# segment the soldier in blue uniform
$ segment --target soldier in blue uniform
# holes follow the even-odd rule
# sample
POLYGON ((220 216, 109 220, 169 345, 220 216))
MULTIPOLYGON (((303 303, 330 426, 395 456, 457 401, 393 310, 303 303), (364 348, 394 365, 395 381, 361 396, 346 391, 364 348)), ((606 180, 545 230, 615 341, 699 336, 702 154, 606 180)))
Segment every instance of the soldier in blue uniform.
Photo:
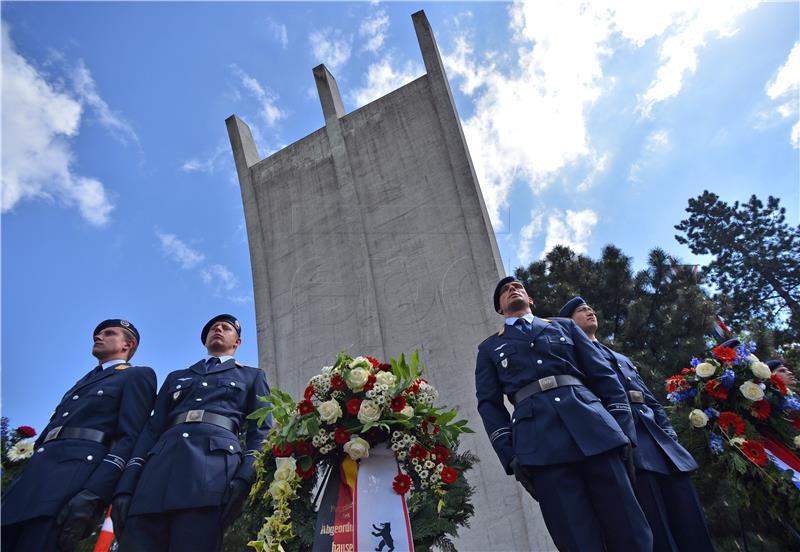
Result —
POLYGON ((640 376, 637 369, 627 357, 612 350, 598 341, 595 337, 599 322, 593 309, 580 297, 574 297, 563 306, 559 313, 559 317, 569 317, 585 332, 613 369, 628 395, 635 424, 638 445, 634 451, 636 471, 635 493, 653 532, 655 552, 698 551, 713 551, 702 507, 695 489, 688 474, 698 466, 692 456, 678 441, 677 436, 664 410, 640 376))
POLYGON ((270 428, 246 420, 246 416, 261 406, 257 397, 267 395, 269 391, 263 370, 239 364, 232 356, 241 342, 241 328, 237 319, 228 313, 212 318, 201 331, 201 339, 208 351, 208 356, 188 368, 170 373, 159 391, 152 416, 142 432, 115 492, 111 517, 123 551, 148 552, 203 552, 220 550, 224 528, 239 512, 254 478, 254 456, 270 428), (246 450, 241 450, 239 434, 246 429, 246 450))
POLYGON ((35 444, 35 452, 21 473, 8 487, 2 499, 2 549, 8 552, 18 551, 33 552, 70 551, 96 528, 127 462, 142 428, 146 423, 155 398, 156 376, 150 367, 132 366, 128 363, 140 343, 140 336, 134 325, 125 320, 113 319, 101 322, 94 330, 92 354, 100 363, 66 392, 35 444))
POLYGON ((476 366, 476 389, 478 409, 491 442, 507 474, 513 474, 539 502, 545 522, 558 550, 575 552, 614 551, 651 551, 652 535, 644 515, 636 500, 623 456, 630 458, 630 446, 636 443, 634 424, 625 393, 613 371, 582 330, 570 319, 542 319, 531 315, 532 302, 521 283, 513 275, 500 280, 494 292, 494 309, 505 318, 506 325, 479 345, 476 366), (509 416, 504 396, 515 406, 513 417, 509 416))

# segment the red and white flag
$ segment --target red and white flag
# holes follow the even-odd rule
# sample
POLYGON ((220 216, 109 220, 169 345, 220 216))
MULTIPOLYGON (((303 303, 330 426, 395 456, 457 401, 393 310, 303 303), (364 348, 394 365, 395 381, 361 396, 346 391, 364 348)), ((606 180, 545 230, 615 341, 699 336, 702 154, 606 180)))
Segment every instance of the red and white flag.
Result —
POLYGON ((93 550, 93 552, 108 552, 114 540, 113 524, 110 516, 111 512, 111 507, 109 506, 97 541, 93 550))

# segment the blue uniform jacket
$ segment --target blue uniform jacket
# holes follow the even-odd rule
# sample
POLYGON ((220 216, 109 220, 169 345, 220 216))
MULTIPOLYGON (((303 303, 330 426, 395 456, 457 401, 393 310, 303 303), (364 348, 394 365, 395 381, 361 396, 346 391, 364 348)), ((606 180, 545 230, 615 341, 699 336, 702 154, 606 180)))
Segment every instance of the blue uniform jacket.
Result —
POLYGON ((264 372, 260 369, 241 365, 232 358, 206 371, 205 360, 200 361, 189 368, 169 373, 158 394, 153 414, 141 434, 133 454, 117 487, 116 494, 133 493, 129 515, 156 513, 179 509, 220 505, 228 483, 235 477, 251 482, 254 476, 254 454, 261 446, 269 430, 268 424, 258 428, 254 421, 246 420, 246 416, 261 406, 257 397, 269 395, 269 390, 264 372), (236 422, 239 432, 246 428, 246 451, 242 451, 238 435, 218 426, 207 423, 183 423, 169 428, 169 421, 174 415, 200 409, 228 417, 236 422))
POLYGON ((35 451, 22 472, 9 486, 2 500, 2 524, 7 525, 42 516, 55 516, 71 497, 83 489, 89 490, 108 502, 130 456, 141 430, 147 421, 155 398, 156 374, 151 368, 122 363, 103 369, 99 367, 89 372, 64 395, 35 445, 35 451), (59 439, 43 442, 48 433, 58 426, 94 429, 108 434, 113 438, 110 447, 97 442, 79 439, 59 439))
POLYGON ((513 326, 506 326, 479 345, 476 366, 476 391, 479 411, 489 438, 507 473, 511 475, 510 462, 516 456, 522 465, 547 465, 576 461, 631 443, 635 445, 635 428, 625 392, 607 361, 580 328, 571 319, 557 318, 548 320, 535 317, 530 335, 513 326), (564 386, 530 396, 517 404, 511 419, 503 399, 505 394, 511 402, 515 393, 526 385, 543 377, 569 374, 584 382, 584 386, 564 386))
POLYGON ((673 471, 688 472, 699 467, 691 455, 677 440, 677 436, 662 406, 648 388, 629 358, 601 345, 604 350, 614 358, 611 364, 626 392, 631 390, 642 392, 645 403, 630 403, 637 433, 638 445, 634 452, 634 456, 636 468, 670 475, 673 471))

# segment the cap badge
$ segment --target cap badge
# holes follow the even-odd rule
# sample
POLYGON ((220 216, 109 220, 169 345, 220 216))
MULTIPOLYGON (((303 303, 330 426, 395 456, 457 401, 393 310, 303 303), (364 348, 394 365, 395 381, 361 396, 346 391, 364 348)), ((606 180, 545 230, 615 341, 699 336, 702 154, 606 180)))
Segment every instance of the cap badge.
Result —
POLYGON ((130 323, 126 320, 120 320, 120 325, 127 328, 130 327, 130 323))

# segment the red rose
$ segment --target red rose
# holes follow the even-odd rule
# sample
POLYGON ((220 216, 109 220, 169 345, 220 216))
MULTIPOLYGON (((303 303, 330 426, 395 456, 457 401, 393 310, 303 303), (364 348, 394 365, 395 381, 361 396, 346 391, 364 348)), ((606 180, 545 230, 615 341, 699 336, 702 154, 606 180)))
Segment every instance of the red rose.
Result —
POLYGON ((788 389, 784 382, 780 377, 780 376, 776 374, 772 374, 770 377, 770 381, 772 385, 776 388, 781 395, 785 395, 788 393, 788 389))
POLYGON ((406 399, 401 396, 393 398, 390 404, 391 409, 395 412, 401 412, 405 408, 406 404, 406 399))
POLYGON ((313 456, 315 450, 312 444, 304 440, 296 442, 295 447, 296 453, 300 456, 313 456))
POLYGON ((418 444, 413 444, 409 451, 409 456, 412 458, 416 458, 419 460, 423 460, 428 457, 428 453, 425 448, 418 444))
POLYGON ((309 400, 311 400, 315 392, 313 385, 309 384, 304 391, 304 399, 309 400))
POLYGON ((378 371, 391 372, 392 370, 391 364, 383 363, 378 366, 378 371))
POLYGON ((439 425, 435 423, 436 419, 435 417, 429 417, 427 420, 423 421, 422 426, 423 431, 427 434, 432 435, 436 435, 440 430, 439 425))
POLYGON ((335 390, 340 391, 345 389, 346 385, 345 381, 340 374, 334 374, 331 379, 331 387, 335 390))
POLYGON ((296 468, 296 474, 303 479, 309 479, 315 474, 315 469, 314 465, 311 465, 308 470, 304 470, 298 465, 296 468))
POLYGON ((352 416, 357 416, 359 411, 362 400, 354 398, 347 402, 346 408, 349 414, 354 415, 352 416))
POLYGON ((366 358, 370 363, 373 369, 377 369, 381 364, 378 360, 372 357, 368 356, 366 358))
POLYGON ((37 433, 35 429, 29 426, 21 426, 16 429, 16 433, 23 438, 29 438, 35 436, 37 433))
POLYGON ((766 400, 761 400, 753 403, 751 409, 751 415, 757 419, 763 421, 769 418, 771 411, 771 407, 770 403, 766 400))
POLYGON ((762 466, 766 465, 768 459, 763 445, 757 441, 751 440, 746 440, 742 445, 742 451, 747 458, 757 465, 762 466))
POLYGON ((716 357, 719 361, 730 364, 736 357, 736 351, 730 347, 717 346, 711 350, 714 357, 716 357))
POLYGON ((334 439, 338 444, 343 445, 347 443, 350 439, 350 434, 345 428, 341 427, 337 427, 334 432, 334 439))
POLYGON ((312 413, 315 409, 313 404, 310 400, 306 399, 298 402, 298 412, 300 416, 304 416, 312 413))
POLYGON ((363 389, 365 391, 369 391, 373 389, 375 384, 377 380, 375 375, 370 374, 368 377, 367 382, 364 384, 363 389))
POLYGON ((272 452, 273 456, 278 457, 289 457, 292 451, 292 444, 287 442, 286 444, 282 446, 278 444, 272 446, 272 452))
POLYGON ((436 446, 431 450, 431 454, 434 460, 438 464, 444 464, 448 461, 449 457, 449 451, 445 447, 441 446, 436 446))
POLYGON ((729 435, 733 433, 734 436, 739 436, 743 434, 745 430, 745 424, 742 418, 733 412, 726 411, 719 414, 718 423, 722 431, 729 435))
POLYGON ((411 479, 407 474, 400 473, 395 477, 392 485, 393 489, 396 493, 400 495, 404 495, 410 488, 411 484, 411 479))
POLYGON ((442 481, 446 484, 451 484, 456 481, 458 476, 458 472, 454 468, 447 466, 442 469, 441 476, 442 481))

